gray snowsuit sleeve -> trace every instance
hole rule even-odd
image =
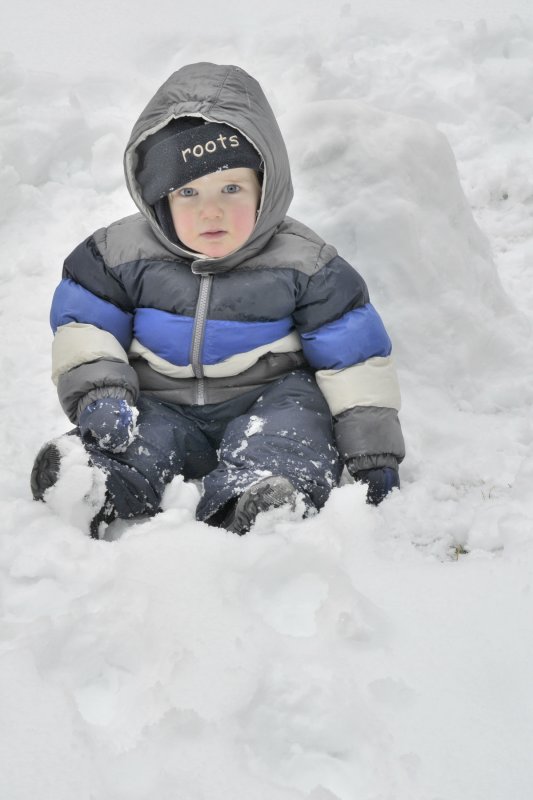
[[[393,347],[380,317],[371,303],[366,285],[360,275],[342,257],[336,256],[307,279],[303,286],[294,316],[306,359],[315,370],[318,384],[328,402],[333,418],[338,449],[344,460],[355,459],[357,469],[386,466],[396,467],[405,455],[404,443],[398,416],[400,405],[400,392],[391,353]]]
[[[60,403],[71,421],[77,423],[80,413],[88,404],[101,397],[125,398],[130,404],[135,404],[139,392],[137,375],[129,363],[127,353],[132,337],[132,308],[130,300],[117,277],[106,265],[93,236],[89,237],[73,251],[64,263],[63,278],[54,295],[51,312],[51,323],[54,334],[52,354],[53,368],[53,379],[57,386]]]

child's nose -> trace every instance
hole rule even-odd
[[[220,203],[215,199],[211,199],[205,201],[202,206],[201,211],[202,216],[206,218],[216,218],[222,216],[222,209]]]

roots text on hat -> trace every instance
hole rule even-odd
[[[261,155],[242,133],[228,125],[215,122],[207,122],[200,118],[192,117],[184,117],[170,121],[166,126],[147,138],[139,147],[140,161],[136,176],[144,198],[148,204],[153,205],[160,199],[183,185],[212,172],[243,167],[259,171],[263,168]]]

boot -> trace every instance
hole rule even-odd
[[[100,526],[104,523],[108,524],[115,519],[117,515],[106,488],[104,472],[91,463],[80,439],[74,431],[45,444],[38,453],[32,469],[30,484],[34,500],[46,502],[61,519],[83,529],[94,538],[100,538]]]
[[[281,476],[271,476],[262,479],[248,488],[236,501],[222,524],[228,530],[239,535],[247,533],[254,523],[258,514],[273,508],[289,505],[293,512],[296,508],[297,499],[301,496],[290,481],[286,478]]]

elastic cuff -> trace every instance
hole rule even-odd
[[[361,454],[363,455],[353,456],[346,460],[346,465],[351,475],[361,470],[390,467],[398,471],[398,460],[393,454]]]
[[[96,388],[90,391],[79,400],[77,413],[78,415],[78,420],[81,414],[91,403],[104,398],[111,398],[121,400],[126,400],[130,406],[134,406],[134,397],[132,393],[124,387],[120,386],[107,386]]]

